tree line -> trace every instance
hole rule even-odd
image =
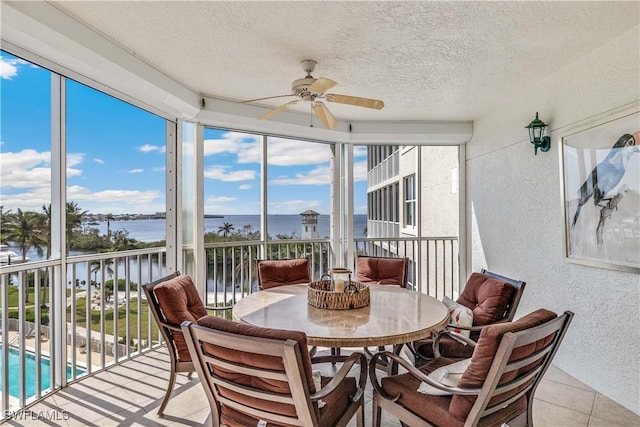
[[[50,258],[51,252],[51,205],[43,205],[41,211],[24,211],[19,208],[14,212],[10,210],[6,212],[0,205],[0,241],[5,242],[10,242],[17,246],[20,253],[25,260],[28,250],[35,250],[40,257]],[[87,228],[83,227],[88,211],[82,210],[76,202],[66,202],[66,225],[65,229],[66,251],[67,256],[73,250],[108,252],[144,248],[164,245],[164,242],[155,242],[149,243],[141,242],[129,237],[128,231],[122,230],[111,232],[110,227],[111,214],[106,216],[107,224],[107,234],[100,235],[97,228]]]

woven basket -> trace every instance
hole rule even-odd
[[[345,288],[345,292],[336,292],[332,291],[332,284],[330,280],[323,280],[309,283],[308,288],[308,304],[323,309],[339,310],[346,309],[355,309],[364,307],[370,305],[370,293],[369,286],[363,283],[349,281]]]

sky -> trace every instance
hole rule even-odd
[[[67,80],[66,129],[67,199],[90,213],[152,213],[165,211],[165,123],[164,119],[74,81]],[[5,211],[17,209],[39,211],[51,202],[51,72],[2,51],[0,58],[0,187],[1,203]],[[205,214],[260,214],[260,160],[262,136],[207,128],[204,133],[204,193]],[[329,214],[330,186],[330,145],[271,137],[267,144],[268,210],[270,214],[298,214],[309,208],[323,214]],[[366,147],[355,147],[354,175],[355,179],[355,213],[366,213]]]

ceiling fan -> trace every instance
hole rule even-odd
[[[335,94],[327,94],[326,91],[338,84],[334,80],[321,77],[316,79],[311,74],[314,70],[317,62],[313,60],[303,60],[301,63],[307,75],[303,78],[295,80],[292,84],[292,93],[290,94],[254,99],[242,102],[245,103],[252,102],[283,97],[290,97],[295,96],[299,98],[284,104],[259,117],[258,120],[266,120],[271,118],[295,104],[301,101],[305,101],[310,102],[313,111],[323,123],[326,128],[333,129],[337,127],[338,123],[333,115],[321,100],[323,99],[329,102],[352,105],[362,107],[377,109],[382,109],[384,106],[384,102],[380,100]]]

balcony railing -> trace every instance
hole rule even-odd
[[[160,336],[142,294],[140,285],[163,276],[165,272],[165,248],[158,248],[103,254],[96,254],[68,257],[64,266],[60,260],[54,260],[7,266],[0,270],[2,343],[0,351],[0,367],[1,407],[4,412],[17,410],[76,379],[93,373],[148,350],[160,341]],[[62,280],[66,280],[66,286],[56,286]]]
[[[140,285],[166,275],[166,248],[149,249],[67,257],[65,261],[53,260],[6,266],[0,270],[0,319],[2,328],[0,354],[0,405],[4,413],[19,410],[56,389],[149,350],[161,342],[161,337],[150,313]],[[324,239],[230,242],[205,245],[207,264],[206,304],[232,307],[235,302],[257,290],[256,260],[260,259],[309,258],[313,280],[317,280],[332,267],[333,251],[329,240]],[[458,291],[458,250],[456,237],[418,238],[359,238],[354,241],[355,255],[388,256],[406,256],[410,259],[409,282],[412,288],[438,298],[446,295],[454,298]],[[65,280],[66,286],[56,286],[61,280]]]
[[[261,242],[252,241],[242,242],[205,244],[207,264],[207,305],[212,305],[232,307],[234,303],[243,297],[257,291],[258,287],[256,262],[261,259],[309,258],[312,280],[319,280],[323,274],[328,271],[332,255],[330,242],[326,239],[288,239],[275,241]]]

